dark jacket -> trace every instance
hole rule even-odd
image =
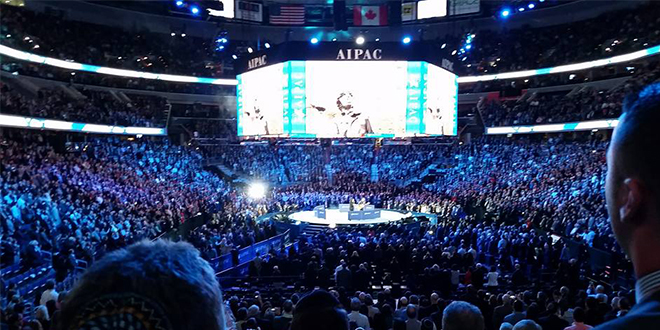
[[[541,326],[543,330],[562,330],[570,325],[569,322],[553,314],[549,316],[540,318],[538,322]]]
[[[622,330],[626,329],[643,330],[650,329],[657,330],[660,326],[660,292],[656,292],[653,296],[636,305],[628,312],[626,316],[604,323],[594,329],[596,330]]]
[[[351,271],[346,268],[344,268],[338,271],[337,270],[336,278],[337,286],[345,288],[351,288],[351,281],[352,275]]]

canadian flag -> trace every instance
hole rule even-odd
[[[354,6],[353,14],[354,16],[354,26],[372,26],[387,25],[387,6]]]

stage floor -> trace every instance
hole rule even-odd
[[[411,216],[411,214],[406,214],[399,212],[390,210],[380,209],[381,213],[380,212],[381,217],[379,218],[367,220],[348,220],[348,212],[340,212],[339,209],[326,209],[326,219],[323,219],[315,217],[314,211],[305,211],[295,212],[288,217],[293,220],[312,224],[331,225],[349,225],[372,224],[388,223],[389,222],[398,221],[406,217]]]

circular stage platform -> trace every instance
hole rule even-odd
[[[389,222],[398,221],[413,215],[410,213],[405,213],[393,210],[377,209],[380,213],[380,217],[366,220],[349,220],[349,213],[341,211],[338,209],[325,209],[325,218],[320,218],[315,215],[315,211],[301,211],[290,214],[289,218],[293,220],[313,224],[333,226],[331,225],[352,225],[375,224],[387,223]]]

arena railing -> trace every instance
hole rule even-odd
[[[47,57],[18,50],[4,45],[0,45],[0,55],[3,55],[30,62],[52,66],[77,71],[82,71],[123,77],[148,79],[175,82],[190,83],[195,83],[232,86],[237,84],[237,79],[225,79],[209,78],[179,75],[163,74],[136,71],[130,70],[105,67],[68,61]]]
[[[619,119],[606,119],[604,120],[600,120],[577,122],[537,125],[515,126],[493,127],[486,127],[486,134],[490,135],[507,134],[545,133],[562,132],[579,131],[603,129],[612,129],[617,126]]]
[[[86,123],[80,123],[57,120],[7,115],[0,114],[0,127],[10,127],[36,129],[43,129],[75,132],[90,133],[109,134],[132,135],[142,135],[163,136],[167,135],[167,128],[137,127],[132,127],[105,125]]]
[[[83,71],[116,76],[134,78],[140,78],[176,82],[237,86],[237,79],[224,79],[178,75],[162,74],[112,68],[80,63],[52,58],[30,53],[12,48],[4,45],[0,45],[0,54],[22,60],[77,71]],[[653,47],[617,56],[591,61],[545,68],[509,72],[487,75],[458,77],[458,83],[471,83],[475,82],[512,79],[583,70],[614,64],[627,62],[660,53],[660,45]]]

